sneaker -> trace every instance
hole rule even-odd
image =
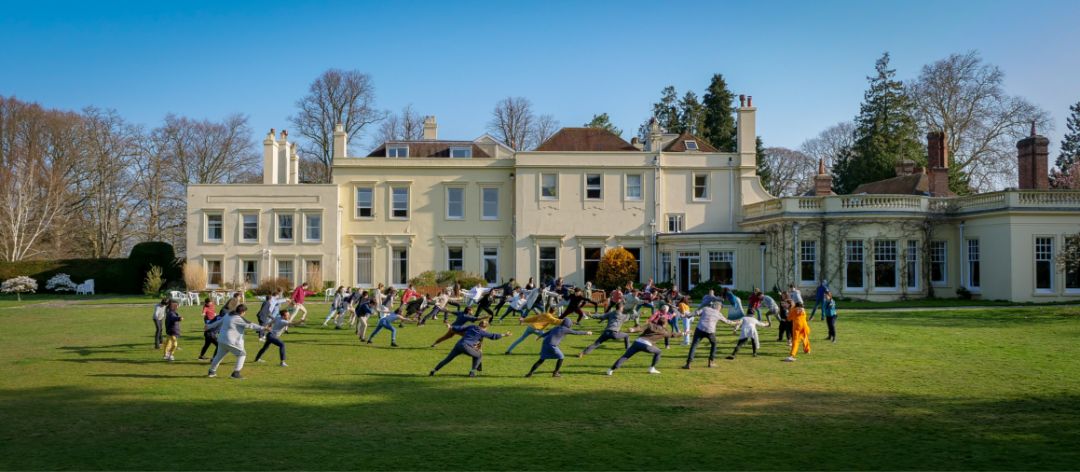
[[[208,378],[213,378],[217,376],[216,373],[216,371],[209,371],[208,374]]]
[[[340,326],[335,326],[334,330],[335,329],[336,330],[340,330],[343,328]]]
[[[557,377],[561,377],[561,373],[559,372],[554,372],[552,375],[552,377],[559,378]]]
[[[258,363],[265,363],[266,361],[262,359],[256,359],[255,362]]]
[[[265,337],[259,337],[258,340],[260,342],[265,342]]]
[[[175,359],[173,355],[169,355],[171,356],[168,356],[167,361],[171,362],[175,361]]]
[[[712,360],[710,360],[707,365],[708,368],[714,368],[715,366],[715,362]],[[733,360],[733,357],[732,358]]]
[[[244,378],[240,373],[239,371],[234,371],[230,376],[232,379],[241,380]]]
[[[372,344],[372,342],[370,339],[366,341],[366,344]]]
[[[470,374],[469,372],[468,377],[473,378],[477,377],[477,375],[476,371],[470,371]]]
[[[781,361],[788,362],[792,362],[796,361],[796,358],[790,356],[786,358]]]
[[[691,365],[690,364],[686,364],[681,367],[681,368],[686,370],[690,370],[691,369]]]
[[[278,365],[281,367],[288,367],[288,364],[283,361]]]
[[[391,345],[391,347],[399,347],[399,345],[396,345],[398,344],[392,342]]]
[[[648,371],[649,374],[660,374],[660,371],[658,370],[654,367],[650,367]]]
[[[531,378],[533,374],[534,373],[530,372],[524,375],[525,378]]]
[[[197,360],[206,360],[209,359],[203,356],[201,356],[197,358],[199,359]]]
[[[434,376],[436,372],[435,370],[431,370],[428,375],[430,376],[428,377],[432,377]]]
[[[610,369],[606,371],[606,375],[608,376],[612,376],[614,371]]]
[[[585,356],[584,352],[580,353],[579,352],[578,357],[579,359],[584,357]]]

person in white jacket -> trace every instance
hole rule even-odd
[[[247,310],[245,304],[240,304],[234,312],[227,313],[206,326],[205,330],[218,329],[219,350],[212,360],[207,377],[216,377],[216,370],[226,354],[231,353],[237,357],[236,366],[230,377],[236,379],[243,379],[241,373],[246,357],[246,352],[244,348],[244,335],[247,328],[262,333],[265,327],[250,322],[243,317]]]

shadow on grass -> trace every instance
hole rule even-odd
[[[491,378],[431,377],[403,374],[363,374],[354,379],[312,382],[299,386],[303,395],[285,397],[261,395],[258,380],[238,382],[227,379],[175,380],[176,388],[199,389],[206,399],[192,400],[190,395],[132,397],[129,392],[73,387],[26,388],[0,390],[0,469],[410,469],[443,470],[513,469],[517,470],[878,469],[1073,469],[1080,461],[1080,396],[1073,394],[988,401],[969,398],[879,394],[839,394],[795,389],[687,396],[668,393],[654,383],[626,390],[605,387],[602,379],[591,389],[556,390],[540,379],[511,384]],[[232,443],[250,445],[250,453],[217,453]],[[120,378],[160,378],[156,376],[116,375]]]
[[[908,326],[966,328],[1006,327],[1018,325],[1056,323],[1080,318],[1080,308],[1064,309],[1021,308],[1017,309],[986,311],[971,310],[961,311],[933,311],[899,312],[888,311],[878,312],[861,312],[857,315],[844,317],[841,313],[841,322],[849,321]]]

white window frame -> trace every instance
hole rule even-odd
[[[538,196],[540,200],[549,201],[555,201],[559,200],[559,174],[556,172],[542,172],[538,174],[539,185],[538,190]],[[554,179],[553,196],[544,196],[545,185],[544,181],[546,176],[552,176]]]
[[[685,231],[685,214],[681,213],[670,213],[666,215],[666,227],[668,233],[681,233]],[[672,226],[673,218],[676,223],[676,228],[672,231]]]
[[[604,177],[603,173],[585,173],[583,181],[583,192],[584,200],[589,201],[602,201],[604,198],[604,193],[603,189],[604,185]],[[598,179],[598,183],[594,185],[589,183],[590,177],[594,177]],[[598,192],[598,196],[594,197],[589,196],[589,191],[594,191]]]
[[[643,174],[637,173],[630,174],[625,174],[624,179],[624,199],[628,201],[642,201],[644,193],[644,178]],[[631,185],[630,182],[631,177],[635,177],[638,179],[638,183],[637,187],[638,195],[634,196],[630,194]]]
[[[971,292],[976,293],[981,292],[981,246],[979,238],[968,238],[965,242],[965,262],[967,270],[966,277],[966,288]],[[974,278],[973,275],[978,272],[978,286],[973,283]],[[973,263],[978,263],[979,271],[973,271]]]
[[[204,222],[205,232],[204,236],[207,243],[222,243],[224,238],[224,213],[219,211],[212,212],[208,212],[204,213]],[[211,232],[210,219],[212,216],[216,216],[219,222],[217,227],[218,233],[218,238],[211,238]]]
[[[253,287],[259,284],[260,277],[259,279],[260,265],[260,259],[256,258],[244,258],[240,260],[241,273],[240,275],[240,279],[245,285]],[[247,263],[253,263],[254,271],[252,272],[253,276],[251,282],[248,281]]]
[[[929,274],[931,286],[936,287],[943,287],[948,285],[948,266],[948,240],[931,240],[929,249],[930,255],[930,274]],[[933,280],[933,267],[936,258],[935,251],[940,247],[940,256],[941,272],[942,280]]]
[[[500,202],[501,192],[499,186],[480,186],[480,210],[481,220],[495,221],[499,219],[500,209]],[[486,206],[487,192],[489,191],[494,191],[495,193],[494,209],[495,211],[494,215],[490,215],[486,213]]]
[[[814,284],[817,280],[817,276],[819,272],[818,259],[819,261],[817,239],[805,239],[799,241],[799,260],[800,264],[799,269],[799,276],[801,285]],[[806,280],[803,276],[802,265],[806,262],[813,262],[813,268],[812,272],[813,278]],[[807,259],[807,247],[809,247],[812,258]]]
[[[873,290],[881,292],[897,292],[904,282],[901,279],[900,263],[901,259],[899,244],[898,240],[888,239],[882,239],[880,240],[874,240],[872,245],[873,251]],[[878,263],[887,263],[891,261],[885,257],[879,260],[879,256],[888,256],[891,250],[894,286],[877,286]]]
[[[219,288],[225,283],[224,270],[224,262],[223,258],[208,258],[204,260],[204,267],[207,277],[207,288]],[[211,263],[217,263],[219,283],[213,283],[213,271],[211,271]]]
[[[486,280],[489,285],[498,284],[499,281],[500,271],[499,257],[501,252],[499,246],[481,246],[480,257],[480,276]],[[489,259],[494,259],[495,271],[494,277],[490,280],[487,279],[486,274],[487,263]],[[494,250],[494,255],[487,254],[488,250]]]
[[[367,220],[375,218],[375,189],[373,185],[360,185],[354,187],[354,218]],[[365,190],[369,192],[370,200],[366,206],[361,206],[359,195],[361,190]],[[364,216],[360,214],[360,210],[365,208],[368,209],[369,216]]]
[[[673,268],[672,261],[672,253],[667,251],[659,252],[659,259],[657,277],[657,282],[674,282],[674,277],[672,277]]]
[[[363,287],[374,286],[374,247],[371,245],[355,245],[354,250],[355,268],[354,279],[356,286]],[[366,270],[367,280],[363,280],[362,276],[365,272],[364,265],[366,265]],[[361,257],[361,251],[366,250],[366,257]]]
[[[1056,265],[1054,260],[1055,238],[1050,235],[1035,235],[1033,242],[1033,281],[1034,293],[1039,294],[1053,294],[1055,289],[1056,281]],[[1039,262],[1045,262],[1049,264],[1050,284],[1049,288],[1038,288],[1038,266]],[[1040,246],[1044,240],[1048,247],[1044,250]],[[1045,260],[1039,258],[1045,256]]]
[[[465,249],[463,245],[451,245],[446,247],[445,255],[446,261],[446,270],[451,270],[464,271],[465,269],[464,263],[465,259]],[[451,257],[451,250],[454,249],[460,250],[460,254],[458,258]],[[454,268],[451,261],[456,261],[460,264],[460,268]]]
[[[458,185],[451,185],[446,187],[444,194],[445,196],[445,220],[458,221],[465,219],[466,211],[466,190],[464,186]],[[451,214],[451,191],[454,190],[460,191],[461,196],[460,203],[460,209],[461,213],[458,217]]]
[[[258,211],[240,211],[239,226],[239,241],[242,243],[259,243],[260,215]],[[248,216],[254,216],[255,220],[255,238],[245,238],[244,234],[246,229],[247,221],[246,222]]]
[[[690,188],[691,192],[691,200],[695,202],[706,202],[711,201],[711,174],[708,172],[691,172],[691,184]],[[697,196],[697,191],[698,187],[697,182],[699,176],[705,179],[703,184],[704,194],[701,198]]]
[[[844,240],[844,266],[843,270],[844,286],[846,289],[859,290],[865,290],[867,286],[866,273],[866,245],[864,241],[860,240]],[[860,275],[861,286],[854,286],[850,284],[850,280],[848,276],[848,265],[857,262],[861,266]],[[858,249],[857,254],[859,258],[857,261],[851,256],[855,254],[856,247]]]
[[[290,212],[281,212],[279,213],[275,213],[275,241],[280,242],[293,242],[296,238],[296,221],[295,214]],[[282,236],[282,231],[285,227],[282,223],[283,218],[289,218],[289,224],[288,228],[291,234],[288,238]]]
[[[471,146],[451,146],[449,149],[449,158],[462,159],[472,158],[472,150]],[[455,152],[460,152],[465,155],[455,155]]]
[[[738,274],[736,261],[737,256],[736,251],[729,249],[722,249],[718,250],[710,250],[708,253],[709,270],[710,280],[712,279],[712,274],[713,264],[729,263],[731,267],[732,277],[731,284],[719,284],[723,287],[734,289],[737,284],[737,278]]]
[[[275,273],[277,278],[285,278],[291,282],[289,283],[295,283],[295,274],[296,276],[294,261],[293,259],[276,259],[276,264]],[[284,266],[289,266],[288,273],[290,275],[283,275],[282,270]]]
[[[905,271],[904,284],[908,290],[919,290],[921,285],[921,271],[919,247],[919,240],[907,240],[905,248]],[[913,276],[914,285],[908,285],[908,275]]]
[[[323,238],[323,227],[324,227],[322,214],[317,212],[305,212],[303,215],[304,227],[303,238],[303,242],[308,243],[315,243],[322,242]],[[313,227],[318,228],[318,238],[312,238],[310,232]],[[313,217],[318,218],[318,225],[311,225],[311,218]]]
[[[410,219],[411,213],[411,187],[408,185],[391,185],[390,190],[390,197],[388,203],[390,207],[389,215],[389,219],[402,221]],[[405,216],[399,216],[395,215],[396,207],[395,196],[396,190],[405,190]]]
[[[684,140],[684,146],[687,150],[692,151],[698,151],[699,149],[697,142],[694,140]]]
[[[386,148],[386,158],[409,158],[409,145],[388,145]],[[402,150],[404,150],[403,155],[402,154]]]

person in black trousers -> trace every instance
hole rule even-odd
[[[777,341],[784,341],[785,334],[789,342],[792,340],[793,334],[793,327],[792,322],[788,320],[787,315],[792,303],[786,294],[782,294],[783,299],[781,303],[780,311],[777,315],[780,322],[778,329],[779,332]]]
[[[588,304],[592,304],[594,308],[594,315],[598,308],[598,304],[592,300],[583,296],[583,292],[581,289],[577,289],[568,297],[567,304],[560,318],[560,319],[564,319],[571,314],[576,313],[578,316],[576,323],[581,324],[582,318],[586,316],[581,308]]]
[[[503,284],[498,286],[493,289],[500,292],[497,304],[494,309],[494,313],[498,314],[505,304],[512,299],[515,279],[511,278]]]
[[[477,302],[477,307],[475,312],[477,317],[481,317],[484,312],[488,313],[488,318],[492,321],[494,321],[495,313],[491,309],[493,290],[487,290]]]
[[[164,340],[164,325],[165,313],[169,300],[167,297],[161,300],[159,304],[154,307],[153,318],[155,324],[154,347],[155,350],[161,349],[161,346]]]

